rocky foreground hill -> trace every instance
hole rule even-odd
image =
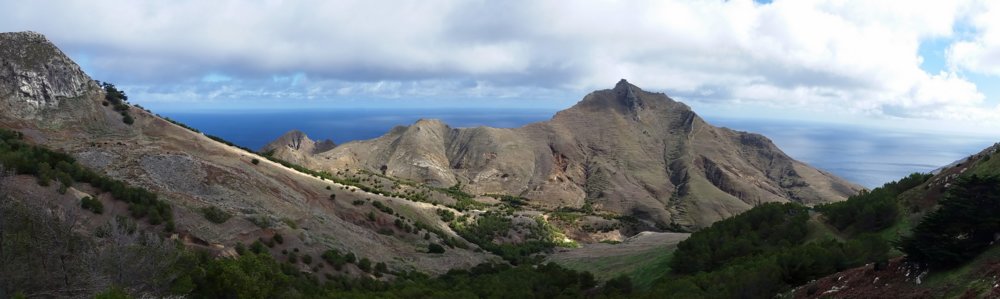
[[[551,120],[512,129],[483,127],[453,128],[438,120],[423,119],[408,127],[401,126],[376,139],[347,143],[322,151],[299,131],[290,132],[264,148],[279,158],[314,168],[334,172],[352,169],[360,169],[444,188],[456,186],[472,194],[501,194],[522,197],[543,209],[570,208],[601,211],[637,217],[651,227],[697,229],[765,202],[796,202],[809,205],[843,200],[859,191],[860,187],[789,157],[764,136],[709,125],[687,106],[661,93],[651,93],[622,80],[612,89],[592,92],[575,106],[557,113]]]
[[[172,219],[159,215],[155,221],[93,184],[69,181],[67,190],[59,190],[52,184],[41,185],[28,175],[19,175],[9,179],[2,195],[40,205],[53,213],[75,215],[81,230],[91,230],[118,216],[134,217],[141,228],[153,231],[169,231],[168,236],[222,255],[233,255],[235,246],[262,241],[271,245],[268,249],[278,257],[290,255],[319,257],[324,251],[333,249],[378,263],[386,263],[390,269],[440,273],[455,268],[464,268],[499,258],[469,247],[452,248],[442,253],[428,253],[427,246],[459,238],[435,213],[449,208],[366,192],[353,185],[338,183],[280,165],[254,153],[229,145],[135,106],[109,95],[117,90],[103,86],[85,74],[73,61],[42,35],[32,32],[0,33],[0,128],[15,132],[27,143],[70,155],[75,163],[94,172],[152,192],[172,208]],[[316,274],[356,275],[363,272],[357,267],[311,269],[305,265],[298,265],[305,271]],[[101,215],[81,209],[81,201],[88,197],[96,198],[105,208]],[[6,170],[18,170],[16,165],[5,165]],[[321,149],[331,146],[320,144],[309,148]],[[381,209],[373,208],[371,202],[379,202]],[[2,158],[19,159],[15,153]],[[47,165],[60,171],[59,165]]]

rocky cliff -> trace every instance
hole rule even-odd
[[[4,111],[0,116],[0,121],[25,121],[51,128],[62,128],[68,123],[81,124],[94,124],[102,114],[97,105],[86,99],[98,93],[99,86],[82,72],[80,68],[42,35],[34,32],[19,32],[15,33],[0,33],[0,57],[4,58],[0,63],[0,106]]]
[[[541,206],[550,208],[567,207],[600,210],[637,217],[652,225],[698,228],[748,209],[762,202],[796,202],[810,204],[842,200],[858,191],[860,187],[793,159],[785,154],[764,136],[715,127],[707,123],[687,106],[661,93],[651,93],[622,80],[612,89],[592,92],[576,105],[556,114],[551,120],[514,129],[478,128],[453,128],[437,120],[421,120],[408,127],[397,127],[378,139],[347,143],[313,155],[283,154],[280,158],[326,170],[363,169],[443,187],[460,184],[465,191],[478,194],[498,193],[524,197]]]

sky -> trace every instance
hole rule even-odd
[[[132,101],[157,111],[172,111],[316,108],[400,108],[457,107],[558,109],[570,106],[592,90],[612,88],[621,77],[648,91],[663,92],[694,107],[699,114],[726,117],[786,119],[989,135],[1000,131],[1000,1],[796,0],[755,1],[746,0],[552,1],[548,0],[502,1],[453,0],[162,1],[89,0],[85,1],[0,1],[0,31],[35,31],[46,35],[96,79],[114,83],[128,92]]]

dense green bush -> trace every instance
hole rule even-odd
[[[864,191],[854,196],[845,201],[817,206],[816,210],[822,212],[830,224],[838,229],[856,233],[873,232],[881,230],[894,224],[900,214],[897,201],[898,195],[921,184],[932,176],[928,174],[913,173],[907,177],[893,182],[887,183],[881,187],[869,191]]]
[[[102,214],[104,208],[103,203],[96,199],[89,196],[87,196],[81,199],[81,207],[86,210],[88,210],[96,214]]]
[[[358,262],[357,267],[361,270],[365,272],[371,272],[372,268],[372,264],[370,260],[367,258],[361,258]]]
[[[801,243],[807,234],[808,208],[795,204],[765,203],[734,217],[718,221],[711,226],[693,234],[687,239],[679,243],[670,264],[672,269],[677,273],[688,274],[717,269],[735,259],[769,252]]]
[[[926,216],[914,229],[912,236],[903,238],[897,245],[907,255],[907,260],[935,269],[943,269],[957,266],[977,256],[993,244],[1000,231],[1000,177],[971,175],[973,176],[958,178],[947,191],[945,197],[940,203],[940,208]]]
[[[865,235],[843,242],[832,240],[789,246],[732,259],[713,270],[677,276],[671,276],[657,284],[648,295],[655,298],[772,298],[777,294],[827,275],[871,262],[885,262],[890,245],[876,235]]]
[[[227,221],[232,217],[232,215],[214,206],[209,206],[201,209],[202,214],[204,218],[214,223],[219,224],[225,223]]]
[[[442,246],[438,244],[434,243],[430,243],[428,247],[428,252],[431,253],[440,254],[445,252],[445,248]]]
[[[455,219],[455,215],[453,211],[442,209],[437,209],[436,212],[438,214],[442,221],[447,223],[452,221]]]

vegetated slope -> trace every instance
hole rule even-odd
[[[457,236],[435,216],[433,205],[374,194],[296,171],[247,151],[225,144],[127,103],[127,97],[111,85],[102,85],[90,78],[50,42],[37,33],[0,33],[0,127],[19,132],[25,142],[68,154],[79,164],[95,172],[153,192],[172,207],[176,237],[192,244],[201,244],[222,254],[232,254],[234,246],[261,240],[273,245],[269,250],[282,260],[293,251],[299,256],[310,255],[316,258],[327,249],[335,249],[389,264],[390,269],[441,273],[456,267],[469,267],[497,257],[470,249],[451,248],[443,253],[427,253],[428,246]],[[79,182],[71,185],[74,201],[91,196],[110,204],[101,192]],[[380,211],[369,204],[355,205],[355,201],[379,201],[395,210],[392,214]],[[12,185],[20,200],[35,200],[31,192],[17,191],[27,186]],[[363,272],[353,265],[333,274],[357,275]],[[296,264],[301,270],[317,272],[306,265]],[[411,229],[405,230],[394,222],[408,225]],[[331,273],[328,268],[316,273]],[[70,212],[86,213],[81,209]]]
[[[858,192],[859,187],[788,157],[764,136],[711,126],[699,117],[687,106],[660,93],[649,93],[623,80],[612,89],[592,92],[576,105],[558,113],[551,120],[513,129],[483,128],[452,128],[437,120],[421,120],[408,127],[396,127],[380,138],[347,143],[317,154],[304,150],[295,151],[286,146],[276,157],[314,168],[334,172],[347,169],[360,169],[440,187],[460,184],[471,194],[503,194],[527,198],[531,203],[548,208],[564,207],[611,212],[636,217],[649,226],[697,229],[765,202],[794,202],[812,204],[838,201]]]
[[[865,266],[830,275],[798,288],[794,293],[795,297],[813,298],[824,297],[851,298],[861,296],[890,296],[906,298],[993,298],[1000,296],[997,287],[1000,262],[994,240],[1000,229],[996,225],[1000,211],[1000,164],[996,156],[1000,148],[997,144],[941,169],[922,183],[912,187],[892,199],[900,208],[900,217],[881,234],[883,238],[894,241],[903,256],[892,260],[887,267]]]

